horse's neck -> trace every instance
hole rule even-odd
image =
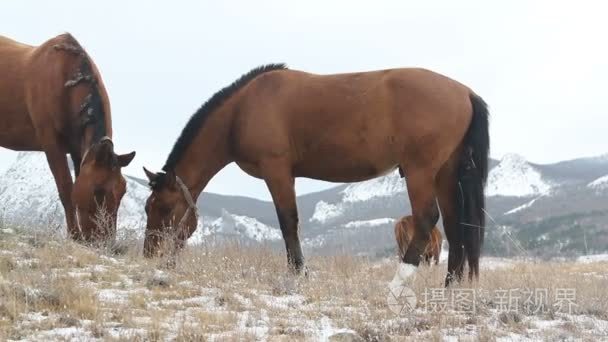
[[[193,193],[193,197],[196,198],[200,195],[208,183],[220,170],[233,161],[230,152],[230,130],[233,112],[231,107],[226,106],[210,116],[200,130],[175,167],[176,174],[183,180],[186,185]]]
[[[109,100],[101,77],[93,62],[85,52],[77,69],[80,76],[76,76],[70,81],[78,82],[73,89],[68,89],[75,96],[80,97],[78,107],[74,109],[78,114],[75,118],[80,121],[83,126],[81,136],[81,153],[85,153],[93,145],[106,137],[112,138],[112,128]],[[87,76],[91,78],[80,82],[78,77],[82,77]]]

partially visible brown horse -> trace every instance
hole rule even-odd
[[[408,247],[416,233],[413,217],[411,216],[406,216],[397,221],[394,227],[396,239],[398,247],[398,253],[401,260],[403,260],[406,254]],[[436,265],[438,264],[441,250],[442,240],[442,235],[438,228],[435,225],[431,230],[429,241],[422,254],[422,258],[426,263],[430,264],[432,259],[434,259]]]
[[[489,116],[485,102],[467,87],[442,75],[424,69],[397,69],[345,74],[319,75],[287,69],[284,65],[267,65],[253,70],[214,95],[193,115],[175,144],[161,173],[145,171],[153,191],[146,204],[147,224],[144,251],[147,256],[156,255],[167,235],[175,237],[170,243],[171,248],[180,248],[197,227],[195,201],[213,176],[229,163],[234,162],[247,173],[265,181],[273,198],[286,247],[289,265],[298,272],[304,267],[304,261],[299,236],[299,223],[294,186],[294,177],[304,177],[334,182],[356,182],[374,178],[399,167],[407,176],[407,185],[416,231],[403,260],[410,265],[409,272],[414,272],[429,241],[432,228],[438,220],[440,207],[450,249],[446,284],[462,276],[464,260],[468,256],[471,278],[477,275],[484,223],[484,190],[488,169],[489,136],[488,129]]]
[[[117,155],[114,151],[109,100],[98,70],[86,52],[70,34],[64,34],[49,40],[37,47],[22,44],[0,35],[0,146],[17,151],[44,151],[57,186],[60,199],[64,207],[69,237],[79,240],[91,241],[97,238],[111,238],[115,232],[117,210],[127,185],[119,169],[129,164],[135,154]],[[108,214],[112,225],[109,232],[100,231],[95,216],[101,207]],[[69,152],[72,158],[76,179],[73,184],[66,156]]]

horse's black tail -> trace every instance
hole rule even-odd
[[[485,201],[484,190],[488,174],[489,162],[489,114],[487,105],[482,98],[475,94],[471,93],[470,98],[473,113],[471,122],[463,142],[463,150],[458,169],[458,175],[459,187],[457,196],[459,208],[459,221],[462,234],[464,250],[468,260],[470,279],[479,275],[479,260],[485,232]]]

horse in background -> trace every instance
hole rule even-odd
[[[271,64],[254,69],[212,96],[188,121],[159,173],[145,170],[152,192],[145,204],[147,219],[144,255],[151,256],[162,254],[162,246],[168,246],[172,253],[182,248],[198,226],[196,200],[212,177],[233,161],[247,174],[264,180],[272,196],[286,248],[288,265],[296,274],[304,270],[304,258],[300,242],[298,212],[294,183],[296,176],[343,183],[369,180],[399,168],[407,177],[406,183],[416,231],[403,258],[408,277],[414,274],[441,212],[446,236],[450,246],[446,284],[462,278],[464,259],[468,258],[470,279],[477,276],[485,223],[484,210],[485,203],[484,190],[488,172],[489,134],[489,115],[486,103],[468,87],[445,76],[423,69],[409,68],[322,75],[287,69],[283,64]]]
[[[0,116],[0,146],[16,151],[43,151],[55,180],[61,202],[65,212],[68,234],[72,239],[88,242],[111,239],[115,236],[117,209],[126,190],[126,182],[121,173],[121,168],[127,166],[135,156],[135,152],[118,156],[114,151],[110,106],[108,96],[98,69],[90,57],[74,37],[66,33],[53,38],[36,47],[17,42],[6,37],[0,36]],[[66,154],[71,155],[76,179],[73,183]],[[99,212],[108,216],[102,219],[108,227],[99,227]]]
[[[408,247],[416,232],[414,224],[414,220],[412,216],[405,216],[396,222],[394,227],[396,239],[398,247],[398,253],[401,260],[402,260],[406,254]],[[441,251],[442,241],[442,236],[440,231],[435,225],[431,231],[429,241],[422,254],[422,259],[429,265],[434,258],[435,265],[438,264]]]

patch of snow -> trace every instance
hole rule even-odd
[[[79,327],[66,327],[62,328],[56,328],[49,330],[43,332],[35,336],[32,341],[52,340],[67,341],[88,341],[95,340],[91,334],[91,332],[83,328]]]
[[[291,295],[279,296],[263,295],[259,295],[258,298],[265,302],[268,306],[276,309],[280,309],[287,310],[291,308],[296,308],[302,306],[305,300],[305,297],[301,295]]]
[[[597,254],[595,255],[591,255],[581,256],[577,258],[577,262],[584,263],[604,262],[608,262],[608,254]]]
[[[253,303],[250,299],[238,293],[234,293],[233,296],[234,299],[241,305],[246,308],[252,309],[253,307],[254,309]]]
[[[235,223],[235,229],[240,232],[244,233],[248,237],[257,241],[270,240],[278,240],[282,239],[282,235],[278,229],[264,224],[253,218],[245,216],[235,215],[231,215]]]
[[[99,258],[103,260],[107,261],[112,264],[114,265],[118,265],[123,263],[117,260],[116,259],[116,258],[104,255],[100,255]]]
[[[73,272],[69,271],[66,273],[69,277],[74,278],[84,278],[86,279],[91,278],[92,274],[89,272],[81,272],[83,271]]]
[[[395,220],[391,218],[380,218],[378,219],[367,220],[361,221],[355,221],[349,222],[343,226],[346,228],[352,228],[371,227],[383,225],[390,224],[394,223]]]
[[[356,335],[356,332],[350,329],[344,328],[338,328],[334,327],[331,320],[327,316],[323,316],[317,323],[319,325],[315,328],[318,332],[316,338],[317,341],[329,341],[329,338],[337,334],[347,333],[348,334]]]
[[[121,304],[125,304],[129,302],[129,297],[134,294],[141,293],[147,294],[150,290],[143,288],[138,289],[123,290],[119,289],[102,289],[98,290],[97,296],[100,301],[105,302],[117,303]]]
[[[41,322],[47,319],[48,319],[48,314],[45,315],[45,314],[38,312],[29,312],[31,313],[24,314],[23,313],[22,318],[28,321],[33,322]]]
[[[406,193],[405,181],[399,175],[398,171],[394,171],[389,174],[384,176],[375,178],[367,181],[351,184],[342,191],[344,202],[361,202],[380,197],[389,197],[399,193]]]
[[[207,308],[215,306],[216,298],[207,296],[196,296],[188,298],[180,299],[165,299],[159,301],[159,306],[164,307],[168,305],[182,306],[188,306],[207,307]]]
[[[587,185],[588,187],[597,191],[599,191],[608,190],[608,175],[601,177],[591,182]]]
[[[539,199],[544,196],[539,196],[526,203],[508,211],[504,213],[504,215],[508,215],[516,213],[521,211],[530,207]]]
[[[87,268],[92,272],[95,272],[102,273],[106,272],[110,269],[106,266],[102,265],[94,265]]]
[[[238,324],[237,324],[239,331],[244,333],[249,334],[254,336],[256,341],[258,340],[260,341],[267,340],[267,336],[270,329],[268,325],[269,318],[265,310],[260,310],[260,319],[254,319],[250,312],[246,311],[238,314]]]
[[[195,239],[191,239],[192,242],[202,241],[206,237],[211,235],[234,236],[238,238],[241,237],[247,238],[258,242],[278,240],[282,239],[282,235],[279,229],[266,225],[254,218],[246,216],[232,214],[225,210],[223,210],[221,217],[214,220],[208,226],[203,228],[199,234]]]
[[[482,257],[480,260],[480,269],[491,270],[505,269],[508,268],[513,267],[514,263],[514,261],[509,259],[493,257]]]
[[[112,327],[104,331],[113,339],[120,340],[125,338],[135,340],[144,340],[143,336],[144,338],[148,334],[148,330],[141,328],[136,328],[116,327]]]
[[[547,241],[549,237],[548,233],[543,233],[545,234],[542,234],[535,240],[540,241]]]
[[[326,242],[325,237],[318,235],[320,236],[316,236],[313,238],[303,238],[302,243],[303,247],[310,248],[318,248],[323,246]]]
[[[323,224],[342,215],[344,212],[343,206],[340,204],[331,204],[324,201],[320,201],[315,205],[315,209],[313,214],[309,221],[312,222],[317,222]]]
[[[553,185],[543,179],[541,174],[522,157],[514,154],[508,154],[503,157],[499,164],[490,171],[488,177],[488,184],[486,190],[486,196],[505,196],[524,197],[538,195],[546,195],[550,194]]]

